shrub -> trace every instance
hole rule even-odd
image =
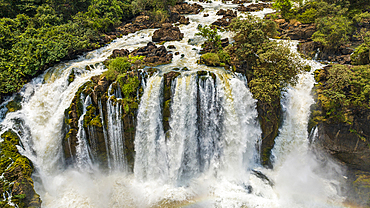
[[[343,16],[337,16],[333,17],[325,17],[320,19],[316,22],[317,30],[313,35],[312,37],[314,41],[322,43],[326,48],[335,50],[339,48],[339,46],[343,45],[347,43],[348,43],[349,37],[350,32],[351,33],[352,29],[351,25],[352,21],[347,18]]]
[[[131,63],[129,61],[127,57],[118,57],[114,59],[109,61],[108,67],[109,69],[117,71],[119,73],[123,73],[127,72],[130,68],[131,67]]]
[[[194,35],[200,35],[205,38],[206,38],[206,42],[201,46],[203,47],[206,45],[211,47],[211,52],[216,52],[221,49],[222,49],[221,42],[221,35],[218,34],[218,32],[217,28],[211,28],[210,26],[206,26],[202,27],[201,25],[197,27],[200,32],[199,32]]]

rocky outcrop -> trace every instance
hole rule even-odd
[[[287,22],[283,19],[278,19],[274,21],[278,24],[278,30],[280,38],[286,39],[299,40],[300,42],[298,46],[298,50],[303,54],[309,57],[314,58],[321,60],[326,60],[332,62],[336,62],[342,64],[350,64],[351,60],[350,56],[354,50],[350,48],[350,45],[343,45],[336,49],[335,50],[326,48],[321,44],[312,40],[311,37],[316,31],[316,28],[314,24],[303,24],[297,21]]]
[[[173,57],[173,54],[168,52],[165,46],[163,46],[157,47],[153,42],[149,42],[146,46],[142,47],[131,52],[132,57],[133,56],[145,56],[144,61],[146,66],[147,65],[153,66],[170,63]]]
[[[316,32],[316,28],[314,24],[303,24],[298,21],[292,22],[288,22],[283,19],[278,19],[274,21],[277,23],[278,27],[278,32],[280,33],[280,37],[283,38],[289,38],[293,40],[305,40],[310,39],[314,32]]]
[[[229,9],[227,10],[220,9],[216,14],[219,15],[223,15],[223,17],[219,19],[212,23],[213,26],[221,27],[225,27],[229,26],[232,20],[233,19],[237,17],[237,12]]]
[[[281,108],[280,99],[277,99],[276,101],[269,103],[262,101],[258,100],[257,104],[258,118],[259,119],[262,132],[262,139],[260,156],[262,164],[267,167],[272,168],[271,158],[271,151],[274,146],[275,142],[275,138],[277,137],[282,120],[282,112]]]
[[[1,174],[0,183],[1,187],[0,192],[2,199],[7,199],[1,201],[0,204],[1,207],[21,207],[19,208],[31,207],[36,208],[41,207],[41,201],[40,196],[36,193],[34,189],[34,184],[31,175],[34,169],[32,164],[30,160],[19,153],[17,146],[20,147],[21,145],[19,138],[15,132],[10,130],[0,135],[3,140],[0,144],[0,154],[1,158],[0,169],[0,176]],[[13,203],[13,205],[9,204]]]
[[[242,4],[240,4],[237,8],[238,11],[243,12],[254,12],[263,10],[265,8],[271,8],[272,6],[272,4],[266,3],[260,3],[256,4],[250,4],[252,5],[245,6]]]
[[[163,129],[165,133],[170,129],[169,123],[169,119],[171,115],[171,113],[170,109],[171,109],[172,91],[171,89],[173,81],[182,73],[178,72],[175,72],[174,71],[164,74],[164,78],[163,95],[162,114],[163,118],[162,119],[163,125]]]
[[[138,16],[134,18],[131,22],[127,23],[116,28],[116,31],[111,33],[105,37],[105,42],[109,42],[109,40],[112,40],[121,35],[125,35],[136,32],[140,30],[147,29],[159,28],[163,27],[163,24],[180,22],[178,23],[183,24],[190,24],[189,18],[184,17],[183,14],[197,14],[203,10],[203,8],[201,5],[194,3],[195,4],[190,4],[182,2],[182,3],[177,4],[169,9],[170,11],[170,17],[158,21],[154,18],[147,12],[143,12]]]
[[[178,4],[172,7],[170,7],[170,11],[171,13],[188,14],[197,14],[203,10],[203,7],[200,5],[196,3],[192,4],[189,4],[185,2]]]
[[[124,123],[122,131],[125,132],[122,139],[124,142],[124,153],[130,170],[132,170],[134,161],[134,142],[136,123],[136,112],[138,108],[141,95],[143,90],[140,88],[141,74],[133,71],[131,71],[117,76],[115,80],[108,80],[104,75],[92,77],[90,81],[81,86],[75,96],[69,108],[65,112],[65,122],[64,127],[65,131],[65,135],[62,143],[64,152],[65,160],[67,166],[75,164],[76,160],[76,148],[78,144],[77,132],[79,131],[78,121],[83,115],[83,126],[80,130],[85,132],[87,143],[91,152],[92,159],[103,169],[109,170],[108,160],[112,161],[112,157],[110,147],[110,140],[108,132],[108,116],[107,105],[118,105],[120,108],[122,122]],[[81,102],[85,102],[88,96],[91,98],[91,102],[86,102],[89,104],[85,109]]]
[[[172,26],[172,24],[168,23],[167,24],[163,24],[162,28],[158,30],[155,31],[152,37],[152,41],[156,42],[171,41],[177,41],[182,40],[182,39],[184,36],[184,34],[180,32],[180,31],[179,27]]]
[[[168,51],[167,50],[165,46],[156,46],[153,42],[149,42],[147,45],[132,51],[131,52],[126,49],[114,49],[112,55],[108,58],[112,59],[117,57],[121,57],[136,56],[144,56],[142,65],[151,66],[155,66],[163,64],[167,64],[171,62],[173,57],[173,54]]]

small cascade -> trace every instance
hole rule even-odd
[[[220,139],[222,133],[222,129],[223,109],[221,103],[221,99],[218,93],[217,88],[215,85],[215,80],[210,76],[208,75],[203,77],[199,78],[199,90],[198,99],[199,104],[198,131],[199,148],[200,160],[200,170],[203,172],[209,169],[211,164],[215,162],[220,156]]]
[[[232,180],[236,180],[243,181],[243,177],[248,177],[248,169],[253,168],[255,165],[257,154],[258,154],[256,145],[260,139],[261,131],[256,120],[257,117],[256,102],[253,98],[247,87],[244,79],[240,79],[227,74],[221,74],[217,80],[217,85],[219,88],[220,95],[223,101],[224,113],[224,124],[222,138],[223,136],[222,147],[223,156],[221,159],[221,166],[226,177]]]
[[[103,106],[101,102],[101,100],[99,100],[98,103],[99,113],[102,123],[103,134],[105,147],[107,156],[107,162],[109,170],[112,170],[111,164],[111,160],[109,154],[109,144],[108,133],[106,129],[107,129],[107,124],[105,122],[103,111]]]
[[[170,126],[170,137],[166,140],[168,151],[170,180],[174,182],[180,183],[188,180],[196,175],[199,171],[199,155],[198,148],[199,150],[197,134],[198,133],[197,124],[197,87],[196,76],[192,75],[181,76],[176,79],[175,92],[172,100]]]
[[[119,85],[115,91],[111,95],[110,93],[112,89],[112,84],[108,90],[109,97],[107,103],[107,117],[108,121],[107,125],[108,129],[107,128],[109,140],[109,157],[110,155],[109,166],[112,171],[117,171],[124,172],[128,171],[127,165],[127,161],[125,160],[124,147],[124,126],[122,118],[122,105],[118,102],[114,101],[114,99],[121,99],[122,96]]]
[[[163,77],[159,76],[152,76],[147,82],[138,112],[137,119],[138,120],[136,129],[135,144],[135,152],[136,150],[134,172],[138,180],[154,180],[161,179],[166,181],[168,177],[168,169],[165,140],[165,137],[163,129],[161,111],[161,90],[163,86]]]
[[[90,96],[85,97],[81,92],[81,100],[83,100],[83,107],[82,105],[83,112],[78,121],[78,132],[77,134],[78,144],[76,148],[77,161],[76,162],[77,167],[82,170],[92,171],[93,167],[93,162],[91,156],[91,151],[87,141],[86,133],[84,127],[84,117],[86,113],[86,110],[87,106],[91,105],[91,100]]]

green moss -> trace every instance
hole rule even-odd
[[[220,66],[221,64],[219,56],[215,53],[207,53],[203,55],[202,55],[200,59],[200,63],[204,64],[208,66]]]
[[[70,74],[68,78],[68,84],[69,84],[74,81],[75,77],[75,73],[73,69],[72,69]]]
[[[98,127],[102,127],[102,123],[100,117],[101,116],[97,116],[93,118],[89,123],[89,125]]]

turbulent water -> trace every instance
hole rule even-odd
[[[206,9],[198,15],[188,15],[191,24],[179,26],[185,37],[182,41],[167,42],[164,46],[173,45],[186,57],[174,56],[172,63],[158,67],[161,72],[146,80],[146,84],[138,111],[135,144],[135,159],[133,173],[129,171],[123,148],[124,140],[121,105],[113,105],[110,97],[107,102],[108,123],[103,123],[104,137],[108,140],[106,148],[109,171],[101,171],[94,161],[94,143],[86,144],[86,133],[83,129],[83,115],[79,121],[77,156],[75,165],[66,169],[64,165],[62,147],[64,111],[70,104],[79,87],[93,76],[101,74],[105,69],[100,63],[110,55],[113,49],[124,48],[131,50],[145,45],[150,41],[153,30],[145,30],[119,38],[107,46],[87,54],[79,59],[57,65],[26,85],[20,93],[23,98],[21,110],[6,115],[1,124],[1,133],[11,128],[19,134],[24,148],[20,148],[20,152],[32,160],[36,170],[33,176],[36,190],[41,196],[43,207],[205,207],[260,207],[264,208],[279,207],[342,207],[343,197],[341,191],[342,173],[340,167],[321,154],[314,153],[309,143],[307,128],[310,106],[314,101],[310,93],[314,83],[312,72],[308,72],[300,75],[298,84],[294,87],[289,87],[283,95],[282,103],[284,112],[284,119],[273,153],[274,169],[266,169],[261,166],[258,158],[261,132],[257,118],[256,102],[249,91],[246,80],[242,75],[226,73],[223,69],[196,64],[203,39],[195,35],[198,24],[209,24],[220,18],[214,14],[221,8],[235,8],[237,5],[213,1],[213,3],[201,3]],[[171,116],[169,122],[170,130],[165,134],[162,123],[161,106],[161,92],[164,82],[162,74],[174,68],[188,67],[189,71],[182,72],[172,84]],[[205,75],[200,79],[195,72],[199,70],[209,71],[217,76]],[[68,85],[68,77],[72,69],[76,72],[76,79]],[[82,96],[84,107],[91,103],[91,98]],[[266,9],[253,15],[261,16],[272,10]],[[321,67],[319,63],[311,62],[313,69]],[[120,99],[120,92],[116,92],[115,97]],[[88,65],[93,66],[91,70],[84,69]],[[229,37],[229,33],[223,33],[222,37]],[[209,13],[209,17],[203,17],[203,13]]]

